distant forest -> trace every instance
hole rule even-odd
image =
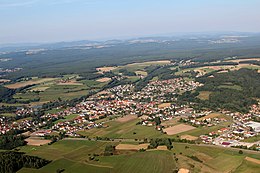
[[[46,76],[58,76],[64,74],[75,73],[87,75],[91,75],[96,72],[95,68],[102,66],[116,66],[136,62],[141,62],[153,60],[167,60],[165,59],[176,61],[188,59],[199,62],[209,62],[223,59],[229,57],[255,57],[260,56],[260,35],[254,35],[256,36],[241,38],[241,42],[230,44],[210,44],[208,40],[211,39],[218,39],[218,37],[199,37],[196,39],[185,38],[185,39],[174,40],[170,38],[162,38],[169,41],[163,42],[139,43],[120,42],[115,44],[113,43],[105,43],[105,48],[98,48],[84,49],[84,46],[78,47],[61,48],[44,50],[35,54],[26,54],[26,51],[16,52],[12,52],[0,55],[0,58],[8,58],[13,59],[10,61],[0,63],[0,68],[15,68],[19,67],[24,69],[23,70],[8,74],[7,78],[12,79],[16,79],[22,77],[33,76],[37,76],[41,77]]]

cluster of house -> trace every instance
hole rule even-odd
[[[19,71],[23,69],[21,68],[19,68],[7,69],[0,68],[0,72],[5,73],[9,73]]]
[[[203,111],[199,113],[194,113],[190,116],[185,117],[181,118],[181,121],[191,125],[195,127],[210,127],[215,126],[219,124],[228,121],[224,118],[215,117],[209,118],[211,117],[207,118],[206,116],[212,112],[210,111]],[[204,117],[206,118],[203,118]]]
[[[206,135],[204,135],[200,136],[200,140],[201,139],[203,143],[207,143],[224,146],[229,147],[240,146],[244,146],[248,148],[249,148],[255,145],[260,151],[260,141],[250,142],[242,142],[248,138],[254,137],[259,135],[260,133],[260,123],[258,122],[253,121],[254,116],[255,117],[259,117],[260,116],[259,111],[260,113],[260,104],[256,105],[253,105],[250,112],[245,114],[241,113],[235,113],[224,111],[222,112],[231,117],[233,118],[233,123],[227,128],[223,128],[216,131],[211,132]]]
[[[159,81],[155,81],[151,82],[140,91],[134,91],[134,86],[129,84],[125,85],[120,85],[110,89],[101,92],[90,97],[86,100],[78,104],[74,107],[69,108],[65,110],[62,110],[56,113],[48,113],[39,117],[37,120],[28,119],[24,119],[10,123],[5,121],[5,130],[7,125],[9,129],[13,128],[25,130],[32,129],[36,131],[43,127],[48,125],[48,128],[56,131],[65,131],[67,135],[76,136],[76,132],[80,130],[87,129],[105,127],[104,123],[95,123],[96,120],[115,115],[126,115],[133,114],[139,116],[147,115],[149,119],[142,120],[141,124],[149,126],[156,126],[154,119],[159,116],[160,121],[166,121],[177,115],[190,115],[194,112],[192,108],[185,107],[184,105],[179,106],[171,104],[175,99],[174,94],[183,91],[190,91],[195,89],[202,84],[192,81],[186,81],[181,78],[174,79]],[[17,116],[26,116],[34,113],[34,109],[19,109],[16,113]],[[79,114],[76,118],[68,120],[64,119],[71,114]],[[50,126],[54,121],[54,125]]]

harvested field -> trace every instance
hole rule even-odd
[[[167,149],[168,151],[167,146],[159,146],[158,145],[157,150],[161,150],[166,151]]]
[[[51,141],[52,140],[47,140],[36,138],[28,138],[24,140],[27,142],[27,145],[38,146],[39,146],[50,143]]]
[[[248,58],[246,59],[241,59],[229,60],[226,62],[237,62],[237,63],[245,61],[260,61],[260,58]]]
[[[129,64],[126,66],[140,66],[155,65],[162,65],[171,63],[171,61],[167,60],[163,60],[159,61],[149,61],[141,63],[135,63]]]
[[[9,82],[11,81],[7,79],[0,79],[0,83],[4,83]]]
[[[141,144],[137,145],[129,144],[120,144],[116,146],[116,150],[134,150],[147,149],[149,145],[150,144]]]
[[[83,85],[83,83],[80,83],[75,80],[70,80],[72,81],[62,82],[57,83],[57,85]]]
[[[223,70],[218,72],[216,73],[227,73],[229,71],[227,70]]]
[[[165,108],[172,106],[171,105],[171,103],[163,103],[159,105],[158,104],[158,108],[162,109]]]
[[[41,79],[32,80],[21,82],[19,82],[14,84],[6,85],[6,87],[11,89],[15,89],[27,86],[29,85],[38,84],[51,81],[56,80],[56,78],[43,78]]]
[[[178,172],[179,173],[189,173],[190,171],[188,169],[180,168]]]
[[[126,115],[126,116],[118,118],[119,119],[116,119],[117,122],[124,123],[138,118],[137,117],[136,115]]]
[[[197,140],[198,138],[198,137],[190,135],[181,135],[180,139],[181,137],[181,139],[192,140]]]
[[[221,70],[232,69],[233,68],[234,70],[235,66],[231,65],[226,65],[228,66],[207,66],[207,68],[214,70]]]
[[[96,70],[103,73],[104,72],[108,72],[113,70],[117,68],[115,67],[99,67],[101,68],[96,68]]]
[[[167,129],[163,129],[163,131],[167,133],[167,135],[173,135],[177,134],[191,130],[196,129],[195,127],[188,125],[184,124],[180,124],[175,126],[174,126],[166,128]]]
[[[260,164],[260,160],[249,157],[245,157],[245,160],[258,164]]]
[[[179,123],[177,122],[179,121],[181,117],[176,117],[174,118],[173,118],[167,121],[164,121],[160,124],[165,127],[173,126]]]
[[[143,71],[135,71],[136,75],[138,75],[147,76],[147,72]]]
[[[51,87],[44,86],[41,86],[31,89],[31,91],[44,91],[48,89],[49,88]]]
[[[111,78],[106,78],[108,77],[104,78],[101,78],[96,80],[96,81],[101,82],[107,82],[111,80]]]
[[[218,117],[223,115],[223,114],[216,112],[212,113],[211,113],[205,116],[198,119],[198,120],[202,120],[205,119]]]

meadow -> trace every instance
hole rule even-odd
[[[75,79],[77,75],[65,75],[65,76],[51,80],[47,81],[39,78],[35,79],[31,79],[33,80],[40,81],[45,81],[43,82],[39,82],[33,86],[28,88],[21,92],[16,93],[13,97],[19,101],[29,101],[31,105],[39,105],[43,103],[56,100],[59,98],[63,100],[69,100],[74,98],[78,98],[82,96],[86,95],[91,91],[97,90],[98,89],[104,86],[108,83],[108,81],[104,82],[100,82],[93,80],[87,80],[75,81]],[[18,83],[23,83],[23,86],[25,82],[23,82],[19,82],[14,84],[10,84],[11,86],[16,85],[18,86],[22,85]],[[68,82],[60,82],[60,81],[65,79],[69,79],[71,78],[73,79]],[[29,81],[26,82],[27,84]]]
[[[116,146],[120,142],[92,141],[76,139],[65,139],[51,145],[35,146],[37,147],[28,146],[20,147],[20,151],[25,152],[30,155],[34,155],[53,160],[52,162],[39,170],[24,168],[19,171],[19,173],[27,173],[31,172],[40,173],[45,173],[54,172],[58,169],[64,169],[64,173],[75,172],[83,173],[87,171],[91,173],[98,172],[104,173],[109,172],[113,172],[117,173],[121,172],[132,173],[138,172],[151,173],[156,173],[161,172],[170,173],[180,168],[188,169],[192,172],[211,172],[215,173],[224,172],[248,172],[257,173],[260,167],[260,165],[250,161],[246,158],[260,159],[260,155],[254,152],[246,151],[242,154],[239,154],[237,149],[220,148],[215,146],[203,146],[179,143],[173,143],[173,149],[169,151],[153,150],[148,150],[144,152],[132,151],[123,151],[111,156],[103,156],[102,154],[106,145],[111,144]],[[93,161],[89,160],[89,156],[95,154],[100,155],[95,157],[99,160]],[[137,144],[137,142],[131,142]]]

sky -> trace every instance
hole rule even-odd
[[[116,39],[121,38],[147,36],[166,34],[173,34],[181,32],[206,32],[227,31],[260,32],[260,0],[0,0],[0,44],[7,43],[48,42],[84,40]]]

